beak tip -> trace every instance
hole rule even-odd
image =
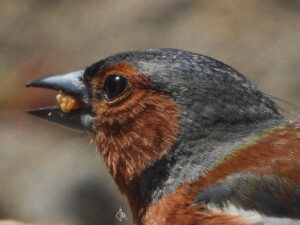
[[[45,115],[45,111],[44,111],[40,109],[34,109],[32,110],[27,110],[26,113],[27,113],[34,116],[41,117],[43,115]]]
[[[38,85],[38,81],[37,83],[38,80],[34,80],[36,81],[27,82],[29,83],[25,84],[25,87],[34,87]]]
[[[32,82],[28,82],[30,83],[25,84],[26,89],[27,87],[31,87],[32,86]]]
[[[29,114],[34,115],[36,110],[26,110],[25,112]]]

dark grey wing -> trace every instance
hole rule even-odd
[[[277,108],[281,114],[285,116],[286,118],[290,119],[295,122],[300,122],[300,106],[292,103],[283,99],[273,96],[266,94],[268,98],[269,98],[276,104]]]
[[[275,217],[286,217],[296,219],[300,219],[300,186],[287,179],[275,175],[271,175],[243,174],[238,173],[228,177],[224,180],[216,184],[212,185],[198,193],[195,198],[195,202],[199,204],[213,204],[220,208],[224,208],[231,203],[236,206],[246,210],[254,210],[265,215]]]

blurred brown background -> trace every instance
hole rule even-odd
[[[88,0],[84,1],[74,0],[0,0],[0,183],[0,218],[13,218],[31,222],[54,223],[65,223],[82,225],[115,224],[130,224],[130,213],[123,198],[118,193],[117,189],[105,169],[101,159],[94,150],[85,135],[64,129],[32,117],[23,112],[28,109],[55,104],[54,92],[38,89],[25,89],[24,84],[30,80],[49,75],[68,72],[84,68],[90,64],[114,53],[151,47],[167,47],[183,49],[208,55],[227,63],[245,75],[265,92],[293,103],[299,105],[300,93],[300,0],[146,0],[142,1],[138,0]],[[129,220],[118,221],[115,216],[121,206]]]

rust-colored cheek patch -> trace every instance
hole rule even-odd
[[[176,141],[176,137],[179,131],[178,112],[178,107],[170,97],[162,93],[149,89],[138,90],[134,89],[129,97],[120,104],[112,106],[106,104],[104,100],[97,105],[99,106],[95,109],[97,113],[97,122],[98,132],[96,136],[96,140],[99,145],[99,149],[110,172],[120,187],[121,191],[126,192],[126,187],[135,177],[139,176],[144,168],[152,162],[159,160],[164,155],[171,150]]]
[[[105,68],[97,73],[89,82],[92,90],[93,102],[92,109],[96,114],[95,124],[97,132],[93,137],[108,169],[118,185],[121,192],[127,195],[133,210],[138,208],[137,183],[135,183],[136,178],[142,173],[143,169],[152,163],[159,160],[167,153],[172,150],[172,146],[177,142],[176,138],[179,131],[179,109],[175,102],[167,95],[151,88],[151,82],[144,76],[138,73],[138,69],[124,62]],[[108,101],[103,97],[102,88],[106,78],[115,73],[119,74],[127,79],[129,87],[127,92],[112,102]]]

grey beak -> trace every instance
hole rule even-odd
[[[30,110],[27,112],[33,115],[49,121],[54,122],[66,127],[78,130],[87,130],[95,132],[94,124],[93,123],[95,116],[95,114],[90,110],[90,106],[85,105],[81,108],[67,113],[62,112],[58,106],[47,107],[38,109]],[[26,85],[26,87],[35,87],[46,88],[56,90],[73,96],[78,98],[82,100],[87,90],[86,91],[83,81],[82,83],[84,71],[78,71],[74,72],[60,75],[56,75],[44,78],[39,79],[31,82]]]
[[[52,76],[39,79],[26,84],[26,87],[35,87],[46,88],[55,90],[63,92],[63,93],[71,95],[75,97],[82,98],[84,93],[84,86],[82,82],[84,72],[85,71],[82,70],[78,71],[65,74],[57,75]]]

